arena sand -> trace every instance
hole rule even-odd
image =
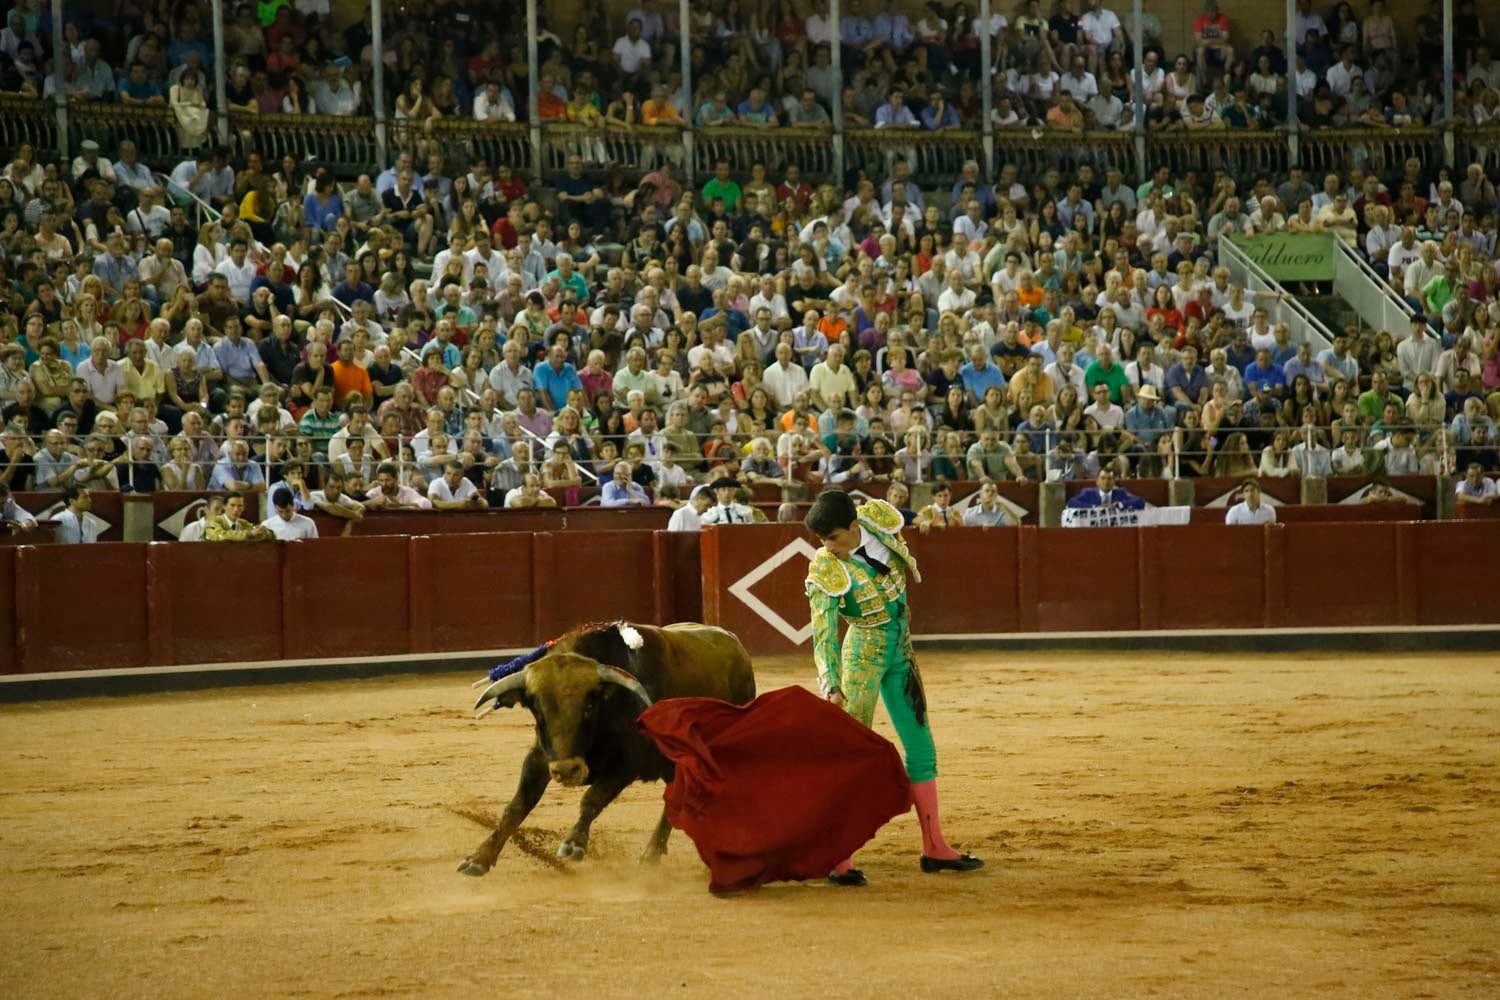
[[[889,825],[859,858],[873,884],[863,891],[785,884],[727,900],[708,896],[703,866],[680,833],[660,869],[641,871],[634,861],[658,812],[661,786],[634,786],[598,821],[592,858],[562,871],[544,861],[572,821],[579,793],[553,787],[529,823],[525,852],[511,846],[487,878],[463,878],[453,868],[485,833],[469,816],[495,815],[510,795],[531,725],[515,711],[472,722],[468,676],[398,678],[0,707],[0,995],[8,998],[659,997],[1448,997],[1500,995],[1500,658],[1489,656],[1324,657],[1163,655],[942,655],[923,656],[936,725],[949,837],[990,861],[982,874],[927,876],[916,871],[917,827],[911,814]],[[758,663],[761,690],[806,680],[806,661],[787,657]]]

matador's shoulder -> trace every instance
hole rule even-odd
[[[901,514],[894,506],[883,500],[869,500],[858,507],[858,516],[861,521],[887,534],[896,534],[904,527],[904,520]]]
[[[848,569],[840,559],[825,549],[819,549],[809,563],[806,582],[809,591],[816,589],[829,596],[837,597],[842,595],[850,589],[852,582]]]

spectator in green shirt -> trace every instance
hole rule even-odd
[[[333,386],[322,386],[315,391],[313,406],[301,418],[299,428],[302,434],[311,439],[315,451],[326,454],[329,439],[341,429],[340,415],[332,409],[333,395]]]
[[[1123,391],[1128,382],[1123,367],[1115,363],[1110,346],[1105,345],[1100,347],[1097,358],[1085,371],[1084,380],[1086,387],[1090,388],[1097,383],[1103,383],[1109,388],[1110,402],[1118,404],[1123,402]]]
[[[728,160],[720,159],[715,166],[715,174],[705,185],[702,190],[702,199],[707,204],[717,197],[723,200],[726,213],[733,213],[742,195],[741,189],[737,182],[730,178]]]
[[[1429,316],[1440,316],[1443,309],[1453,297],[1460,282],[1458,264],[1454,261],[1447,264],[1444,273],[1431,279],[1422,290],[1423,297]]]

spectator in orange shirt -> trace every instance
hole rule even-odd
[[[1064,92],[1060,94],[1058,103],[1046,113],[1046,122],[1048,127],[1059,131],[1082,132],[1084,128],[1084,117],[1070,93]]]
[[[823,334],[830,345],[837,343],[845,331],[849,330],[849,322],[841,313],[831,310],[817,324],[817,331]]]
[[[681,126],[683,121],[676,108],[670,101],[667,87],[662,84],[657,84],[652,87],[650,98],[641,105],[640,115],[642,124],[650,126],[657,125],[672,125]]]
[[[555,93],[555,79],[549,74],[540,76],[538,90],[538,111],[540,119],[544,122],[549,121],[565,121],[567,117],[567,103]]]
[[[347,397],[354,392],[360,392],[365,400],[371,400],[373,393],[372,386],[367,370],[355,363],[355,354],[353,340],[347,337],[337,344],[338,359],[332,366],[334,374],[334,406],[342,407]]]

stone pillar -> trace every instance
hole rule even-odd
[[[150,494],[127,493],[122,495],[122,540],[126,542],[149,542],[153,540],[155,527],[153,502]]]
[[[1063,481],[1049,481],[1039,484],[1037,521],[1040,527],[1061,527],[1061,514],[1066,502],[1066,489]]]
[[[1455,483],[1455,476],[1445,475],[1436,476],[1437,491],[1435,501],[1436,516],[1440,520],[1452,520],[1456,518]]]
[[[1171,506],[1185,506],[1192,507],[1195,503],[1196,490],[1194,480],[1181,478],[1168,480],[1168,501]]]
[[[1328,486],[1326,478],[1320,477],[1303,477],[1300,482],[1301,488],[1300,503],[1304,505],[1323,505],[1328,503]]]

